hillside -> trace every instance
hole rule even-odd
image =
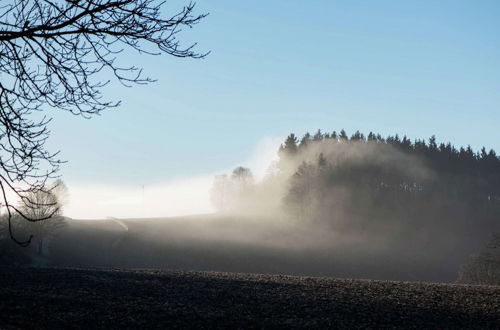
[[[319,276],[441,282],[453,282],[457,279],[459,266],[467,256],[480,250],[482,241],[472,248],[455,244],[441,247],[429,254],[420,243],[409,240],[397,245],[390,245],[372,238],[368,240],[362,236],[337,235],[320,227],[308,227],[280,222],[276,219],[254,219],[217,215],[204,215],[172,218],[89,221],[68,221],[68,226],[59,232],[50,243],[47,253],[49,262],[41,265],[64,267],[148,268],[278,274],[287,274],[303,276]]]
[[[65,328],[179,328],[208,327],[231,328],[277,328],[303,327],[314,328],[440,328],[479,328],[483,329],[499,327],[500,321],[500,287],[362,280],[204,272],[186,272],[143,270],[132,271],[77,269],[5,268],[0,271],[0,296],[0,327],[4,329],[33,328],[42,329]]]

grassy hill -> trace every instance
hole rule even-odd
[[[246,218],[216,215],[201,215],[173,218],[139,219],[111,219],[100,221],[68,220],[68,225],[54,237],[50,243],[46,265],[60,267],[149,268],[279,274],[307,276],[323,276],[388,280],[403,280],[441,282],[455,282],[459,267],[467,256],[480,248],[468,250],[458,244],[433,248],[431,253],[421,242],[404,241],[400,244],[388,243],[375,237],[336,235],[332,231],[319,227],[305,227],[298,224],[283,223],[278,219],[266,219]]]

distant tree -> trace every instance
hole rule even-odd
[[[324,136],[319,128],[318,131],[314,134],[313,139],[313,141],[319,141],[323,140]]]
[[[406,137],[408,136],[404,135],[402,140],[401,141],[401,147],[405,152],[409,152],[413,150],[413,146],[411,140]]]
[[[351,136],[351,140],[354,141],[359,141],[364,140],[364,136],[359,130],[357,131]]]
[[[295,172],[289,179],[289,189],[284,199],[284,205],[288,213],[301,220],[309,220],[315,218],[325,210],[323,204],[328,198],[325,189],[327,186],[328,168],[328,162],[323,153],[320,153],[313,163],[305,161],[300,164]]]
[[[343,129],[342,129],[339,134],[339,139],[345,141],[347,141],[349,139],[345,130]]]
[[[486,246],[486,250],[474,255],[469,256],[460,267],[458,281],[462,283],[475,284],[500,285],[500,233],[493,233],[491,236],[489,241]]]
[[[233,211],[238,208],[243,204],[244,204],[251,187],[253,186],[253,177],[251,169],[240,166],[234,169],[230,177],[225,174],[216,176],[211,191],[211,201],[217,211]]]
[[[289,155],[293,155],[297,152],[298,148],[298,140],[295,134],[291,133],[280,147],[279,152],[280,154]]]
[[[26,233],[31,234],[30,241],[33,237],[36,243],[36,252],[41,255],[44,251],[44,245],[57,231],[65,225],[65,220],[63,216],[63,208],[67,195],[67,186],[60,180],[58,180],[46,190],[39,190],[30,192],[27,196],[29,201],[28,203],[21,203],[20,208],[24,215],[32,219],[47,219],[43,221],[33,221],[20,224]],[[21,220],[18,215],[17,219]]]
[[[299,149],[305,149],[309,144],[312,140],[312,138],[309,132],[306,132],[306,133],[301,140],[299,144]]]
[[[432,135],[430,139],[429,137],[429,142],[428,147],[429,145],[429,151],[432,153],[437,152],[438,149],[436,141],[436,136],[434,135]]]
[[[303,220],[309,219],[315,209],[314,201],[317,200],[318,194],[318,167],[314,164],[303,161],[290,179],[290,187],[287,194],[284,199],[286,208],[289,214]]]
[[[230,182],[226,174],[222,174],[224,175],[219,175],[215,176],[213,185],[211,189],[210,194],[211,201],[217,211],[222,211],[226,210],[231,187],[230,186]]]
[[[47,125],[51,118],[43,115],[33,115],[38,112],[46,113],[50,109],[69,112],[75,115],[89,117],[100,113],[106,109],[118,106],[119,102],[103,99],[101,93],[108,80],[101,80],[106,73],[125,86],[148,83],[154,80],[143,76],[140,67],[120,65],[117,60],[123,57],[122,50],[136,51],[140,54],[165,54],[177,57],[199,58],[205,56],[194,51],[192,45],[182,47],[177,37],[182,27],[191,27],[199,22],[205,15],[194,15],[194,3],[189,4],[177,12],[164,17],[161,12],[164,8],[164,2],[153,0],[54,0],[4,0],[0,8],[0,72],[2,79],[0,91],[0,187],[3,197],[3,205],[7,210],[10,237],[21,245],[27,246],[30,241],[19,241],[12,235],[11,222],[12,214],[19,213],[26,221],[38,221],[44,218],[31,218],[18,208],[14,200],[20,199],[23,204],[35,207],[28,197],[38,191],[48,193],[44,183],[55,177],[61,163],[55,153],[49,152],[44,145],[50,134]]]
[[[250,169],[240,166],[238,167],[237,167],[233,170],[231,178],[234,183],[236,187],[237,191],[241,192],[248,188],[252,183],[253,185],[253,175]]]
[[[325,158],[323,153],[321,152],[318,157],[317,164],[319,169],[322,169],[326,167],[327,166],[327,162],[326,158]]]

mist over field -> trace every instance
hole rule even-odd
[[[500,1],[414,1],[292,1],[26,0],[3,0],[0,9],[0,329],[256,329],[498,329],[500,321],[500,151],[500,64]]]
[[[92,205],[92,201],[80,198],[86,194],[101,202],[86,211],[89,218],[114,210],[100,221],[71,220],[51,238],[44,263],[65,266],[186,269],[384,279],[434,281],[456,281],[461,266],[470,255],[488,251],[486,245],[492,234],[500,229],[497,219],[499,200],[496,182],[498,167],[499,160],[490,152],[476,153],[469,149],[456,149],[450,145],[440,144],[432,137],[429,142],[396,137],[383,138],[370,133],[369,139],[357,132],[349,139],[345,133],[322,134],[319,130],[314,137],[307,133],[300,141],[292,133],[282,145],[259,144],[268,148],[260,152],[256,151],[247,163],[260,165],[255,176],[251,168],[241,166],[213,176],[204,176],[141,189],[126,187],[90,187],[75,194],[84,205]],[[161,213],[187,216],[158,217]],[[483,180],[489,175],[489,183]]]
[[[142,184],[132,184],[125,180],[118,184],[104,180],[104,182],[66,182],[71,188],[68,203],[64,206],[66,216],[76,219],[103,219],[107,217],[132,218],[179,216],[184,215],[212,213],[216,210],[210,199],[210,191],[212,187],[214,178],[219,172],[213,173],[202,173],[198,175],[186,177],[182,176],[169,180],[158,179],[157,181],[147,180]],[[256,180],[261,180],[266,174],[271,164],[276,161],[277,155],[276,151],[283,139],[282,137],[268,137],[258,140],[241,163],[251,168]],[[221,172],[232,171],[231,166]],[[160,177],[166,173],[158,173]],[[241,164],[233,164],[234,167]]]

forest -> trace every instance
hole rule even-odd
[[[279,160],[274,164],[265,178],[259,182],[252,181],[251,170],[239,167],[229,176],[216,177],[213,192],[213,198],[221,211],[237,214],[255,214],[278,217],[304,228],[321,230],[332,241],[329,249],[334,253],[339,253],[340,244],[346,256],[361,246],[366,251],[379,251],[379,255],[388,258],[396,253],[411,259],[420,257],[428,261],[434,258],[462,260],[469,254],[498,255],[498,239],[493,239],[500,228],[498,218],[500,214],[500,159],[493,150],[474,151],[470,146],[457,148],[450,143],[439,143],[434,135],[427,140],[419,139],[413,141],[404,136],[397,135],[384,137],[371,132],[366,136],[358,131],[349,137],[345,131],[324,133],[318,130],[314,135],[307,133],[300,139],[293,134],[289,135],[279,149]],[[223,198],[221,187],[227,192]]]
[[[9,238],[6,215],[0,217],[0,265],[4,267],[3,278],[16,301],[35,298],[38,304],[34,318],[42,318],[54,304],[64,304],[66,300],[55,301],[45,293],[55,287],[62,292],[78,291],[81,303],[65,316],[65,322],[85,324],[86,306],[100,306],[102,320],[125,320],[131,310],[165,306],[170,314],[173,308],[164,304],[164,296],[173,295],[170,301],[185,301],[182,306],[219,306],[220,301],[228,302],[224,309],[245,305],[248,297],[259,306],[273,306],[270,310],[286,310],[308,321],[311,309],[297,303],[308,289],[318,293],[311,302],[318,316],[326,310],[323,292],[328,287],[329,311],[345,305],[341,318],[370,325],[383,314],[390,318],[380,327],[394,326],[394,313],[403,324],[424,320],[433,326],[453,313],[457,327],[488,328],[498,320],[496,305],[500,266],[500,223],[500,160],[494,151],[483,148],[478,152],[469,147],[456,147],[448,143],[438,143],[434,135],[426,141],[369,133],[366,137],[358,131],[349,137],[345,131],[341,132],[306,134],[300,139],[291,133],[276,151],[278,157],[263,178],[254,177],[250,168],[238,166],[229,174],[219,174],[214,179],[211,198],[217,213],[182,217],[125,219],[110,218],[98,221],[74,220],[63,216],[64,201],[68,192],[61,181],[55,183],[52,192],[32,194],[31,200],[50,205],[44,212],[55,216],[42,222],[28,223],[18,216],[12,218],[17,235],[22,238],[34,235],[30,246],[22,249]],[[9,319],[18,324],[27,323],[23,315],[6,303]],[[193,318],[180,307],[173,319],[180,324],[191,324]],[[225,316],[213,322],[230,326],[238,322]],[[268,307],[261,312],[253,310],[256,320],[267,320]],[[132,294],[125,299],[108,299],[114,295],[124,297],[122,281]],[[123,312],[116,312],[115,301],[126,301]],[[233,292],[235,297],[220,300],[221,292]],[[209,310],[203,312],[204,320],[218,314]],[[400,306],[387,312],[387,297],[395,300],[388,306]],[[13,264],[38,268],[12,268]],[[151,324],[164,322],[159,315]],[[455,284],[433,284],[424,282],[450,282]],[[411,306],[425,306],[413,311]],[[32,209],[21,209],[28,215]]]
[[[109,219],[98,221],[73,220],[61,217],[66,191],[61,182],[54,194],[36,197],[54,199],[58,202],[57,216],[47,221],[26,224],[20,217],[12,217],[15,233],[23,239],[34,233],[33,244],[25,249],[19,249],[9,238],[6,216],[0,223],[0,244],[4,252],[0,263],[82,267],[128,267],[211,270],[385,279],[436,281],[454,281],[496,283],[499,266],[500,160],[494,151],[483,148],[478,152],[469,147],[455,147],[449,143],[438,143],[434,135],[426,141],[369,133],[366,137],[358,131],[349,137],[344,130],[325,134],[318,130],[315,134],[306,134],[300,139],[291,133],[276,151],[278,156],[263,178],[255,178],[249,168],[238,166],[230,173],[215,176],[211,193],[212,202],[217,213],[173,218],[137,219]],[[470,278],[485,266],[488,278]]]
[[[349,138],[343,129],[340,133],[322,134],[320,130],[313,136],[306,134],[299,142],[292,133],[279,150],[281,159],[278,167],[292,163],[297,167],[290,179],[289,187],[285,197],[285,204],[290,213],[312,221],[327,222],[335,220],[333,215],[339,212],[339,206],[351,215],[351,222],[360,221],[363,225],[378,226],[390,222],[402,222],[418,226],[425,224],[440,226],[469,227],[480,227],[497,221],[500,209],[500,160],[494,150],[487,151],[483,146],[480,152],[474,152],[470,146],[457,148],[449,143],[437,143],[434,135],[427,142],[423,140],[410,141],[405,135],[402,139],[397,135],[384,138],[379,134],[369,133],[367,137],[358,131]]]
[[[470,146],[457,148],[450,143],[437,143],[435,135],[427,141],[419,139],[412,141],[405,136],[401,138],[397,135],[384,138],[379,134],[370,133],[366,136],[358,131],[349,138],[345,131],[322,134],[320,129],[313,135],[306,133],[300,140],[291,133],[279,149],[279,161],[273,165],[268,174],[261,183],[254,183],[250,169],[237,167],[230,178],[226,175],[216,177],[212,197],[217,209],[235,208],[252,200],[252,196],[261,195],[271,182],[286,182],[280,204],[289,215],[302,220],[337,225],[335,214],[349,211],[351,225],[357,219],[365,225],[381,225],[385,222],[396,221],[418,224],[426,223],[480,226],[495,220],[500,210],[500,159],[493,150],[482,149],[476,153]],[[227,191],[224,198],[221,189],[224,185]],[[232,205],[222,205],[223,198]],[[228,187],[234,185],[233,192]]]

